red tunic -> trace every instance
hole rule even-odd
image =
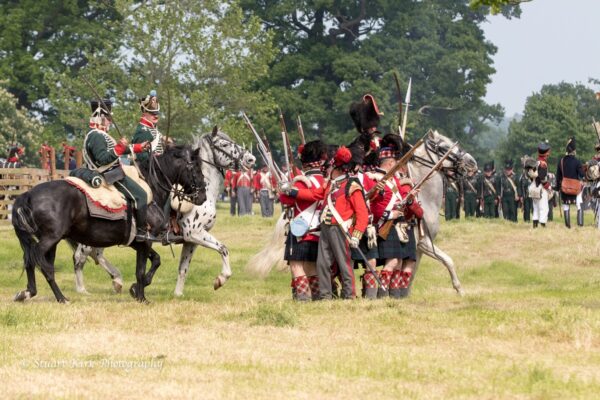
[[[297,200],[306,201],[311,201],[326,200],[332,191],[332,199],[336,210],[344,221],[353,218],[354,223],[349,230],[350,234],[360,238],[367,228],[369,215],[364,196],[359,183],[350,181],[354,187],[350,187],[349,194],[350,195],[346,196],[346,187],[349,181],[347,178],[340,183],[339,188],[336,188],[331,180],[325,186],[315,190],[307,189],[302,189],[297,192]],[[333,225],[337,223],[335,217],[331,216],[330,221],[326,216],[324,223]]]
[[[234,173],[232,170],[227,170],[225,174],[224,181],[224,186],[226,189],[234,187],[233,186],[233,182],[232,184]]]
[[[391,200],[394,196],[392,188],[386,184],[384,187],[383,193],[381,192],[376,193],[370,200],[371,208],[375,224],[377,224],[383,215],[391,201],[398,205],[408,195],[412,188],[412,185],[409,179],[399,179],[396,175],[391,181],[398,190],[395,200]],[[423,211],[419,203],[415,199],[406,204],[405,205],[403,211],[405,218],[408,220],[413,217],[422,218],[423,214]],[[382,178],[385,172],[386,171],[378,170],[377,173],[372,176],[374,180],[378,180]]]
[[[284,205],[292,208],[294,213],[294,218],[302,212],[313,205],[317,201],[306,200],[292,197],[281,193],[279,197],[281,203]],[[320,170],[310,170],[312,171],[307,171],[305,177],[309,179],[313,178],[317,180],[319,184],[319,189],[312,181],[310,189],[303,181],[299,180],[294,183],[293,187],[300,191],[301,190],[305,190],[309,191],[316,190],[322,190],[326,183],[324,178]],[[316,242],[319,240],[319,236],[309,233],[300,239],[302,240],[312,241]],[[316,215],[317,219],[323,207],[322,203],[317,206]]]
[[[242,171],[238,171],[234,176],[232,180],[232,187],[233,189],[237,189],[239,187],[247,187],[252,188],[253,179],[252,170],[248,170],[243,172]]]
[[[262,172],[262,171],[255,174],[253,180],[253,186],[255,191],[266,190],[272,190],[276,185],[276,181],[274,177],[268,172]],[[270,187],[265,184],[270,178]]]

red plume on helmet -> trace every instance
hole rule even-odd
[[[334,159],[334,164],[336,167],[340,167],[349,164],[352,159],[352,154],[350,150],[346,147],[344,146],[340,146],[342,147],[339,147],[335,154]]]
[[[297,149],[298,155],[298,157],[301,157],[304,149],[304,144],[300,144]]]

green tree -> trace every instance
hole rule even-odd
[[[5,82],[0,82],[0,121],[3,121],[0,125],[0,156],[6,157],[9,148],[16,144],[25,147],[25,153],[22,158],[23,162],[30,164],[34,163],[36,159],[36,153],[41,142],[40,136],[42,128],[41,124],[36,120],[30,117],[24,108],[17,108],[17,99],[6,89],[2,86]]]
[[[470,4],[472,8],[477,9],[483,7],[489,7],[492,13],[495,14],[507,12],[507,8],[518,5],[522,3],[529,2],[533,0],[471,0]]]
[[[600,104],[595,98],[595,94],[593,90],[581,84],[571,84],[563,82],[555,85],[544,85],[539,93],[535,93],[527,99],[523,116],[520,121],[514,121],[510,124],[507,138],[500,146],[498,154],[500,159],[511,158],[517,160],[525,154],[535,155],[538,143],[547,139],[552,149],[551,165],[555,164],[560,156],[564,154],[567,141],[570,136],[576,137],[578,155],[582,160],[589,159],[594,153],[594,145],[598,140],[592,126],[592,119],[600,114]]]
[[[224,2],[213,0],[200,2],[188,0],[168,2],[144,2],[118,0],[116,6],[123,20],[120,57],[90,57],[89,66],[80,71],[93,79],[100,92],[116,99],[115,118],[126,136],[131,135],[140,116],[138,99],[146,95],[153,89],[157,89],[163,117],[158,128],[173,137],[184,140],[197,133],[205,131],[211,124],[218,124],[235,138],[249,140],[249,134],[242,124],[239,113],[243,108],[253,113],[261,113],[274,106],[268,94],[255,89],[254,82],[268,73],[268,65],[274,54],[271,35],[263,30],[259,20],[251,16],[245,16],[235,1]],[[52,101],[61,105],[60,120],[74,129],[89,114],[88,105],[80,100],[91,97],[91,92],[82,82],[64,74],[49,76],[49,80],[61,82],[54,86]]]
[[[74,74],[87,65],[90,55],[104,53],[108,44],[113,42],[118,49],[119,30],[114,27],[119,26],[120,15],[116,11],[111,1],[18,0],[0,1],[0,76],[8,81],[7,88],[17,99],[17,104],[47,119],[51,119],[56,111],[48,101],[50,89],[44,75],[49,71],[60,73]]]
[[[274,32],[276,45],[281,49],[272,65],[271,73],[262,81],[262,87],[271,91],[288,118],[288,126],[295,114],[302,114],[308,136],[325,138],[328,142],[341,143],[351,140],[354,130],[348,114],[348,106],[369,91],[376,97],[385,113],[383,126],[397,127],[397,96],[392,76],[394,69],[400,72],[404,91],[409,77],[414,80],[408,131],[409,137],[415,138],[430,128],[436,128],[460,140],[472,150],[478,142],[474,139],[486,121],[501,116],[503,112],[499,106],[487,106],[483,100],[486,85],[494,71],[491,57],[496,51],[495,46],[486,40],[480,25],[485,21],[486,12],[471,9],[467,0],[392,1],[340,0],[269,1],[241,0],[248,13],[257,13],[269,31]],[[272,115],[270,133],[276,139],[276,118]],[[424,116],[416,112],[423,106],[427,106]],[[511,16],[518,16],[518,8],[513,8]]]

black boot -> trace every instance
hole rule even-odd
[[[154,241],[158,241],[158,239],[151,233],[147,230],[147,205],[137,207],[136,211],[136,215],[137,231],[136,235],[135,240],[139,242]]]
[[[571,228],[570,219],[570,210],[565,210],[564,213],[565,226],[570,229]]]
[[[537,228],[538,226],[538,220],[533,220],[533,228]]]
[[[544,228],[546,227],[546,224],[544,223],[539,224]]]
[[[577,212],[577,225],[579,226],[583,226],[584,224],[584,220],[583,209],[578,209]]]

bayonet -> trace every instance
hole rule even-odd
[[[297,126],[298,132],[300,136],[301,140],[301,142],[303,145],[307,143],[306,142],[302,124],[301,119],[299,114],[297,117]]]
[[[398,136],[399,134],[402,138],[402,128],[403,106],[403,102],[400,85],[398,75],[396,71],[394,71],[393,74],[395,82],[398,100],[399,113],[398,116]]]

